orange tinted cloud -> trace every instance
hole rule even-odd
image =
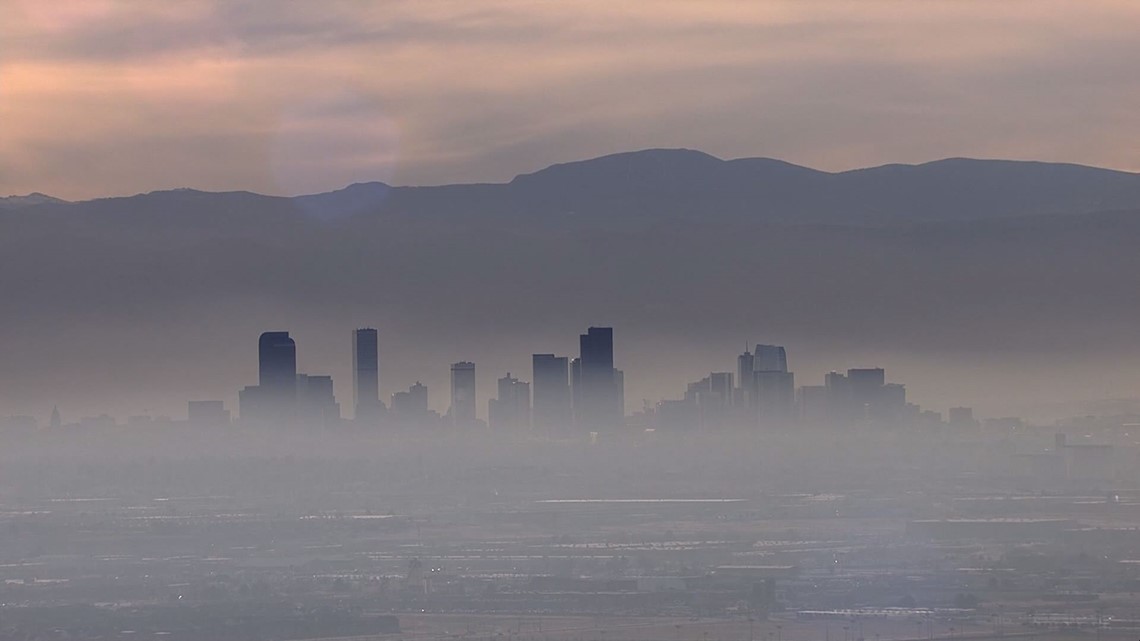
[[[1139,45],[1132,33],[1140,8],[1135,2],[1022,0],[866,0],[557,2],[404,0],[384,3],[262,1],[157,3],[115,0],[7,1],[0,41],[0,193],[43,191],[67,197],[87,197],[181,186],[286,193],[335,188],[354,180],[381,179],[404,183],[498,180],[554,162],[640,147],[685,145],[723,156],[768,155],[827,169],[959,155],[1041,158],[1140,169],[1130,134],[1140,128],[1140,117],[1130,108],[1140,96]]]

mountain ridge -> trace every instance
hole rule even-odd
[[[1140,290],[1140,180],[1137,176],[1077,167],[949,160],[929,166],[830,174],[770,160],[719,160],[696,154],[661,151],[566,167],[512,184],[398,187],[368,182],[305,198],[180,190],[74,203],[44,203],[25,209],[0,208],[0,285],[6,294],[0,336],[7,368],[0,375],[0,402],[28,402],[42,389],[56,396],[88,394],[92,380],[109,381],[100,393],[142,402],[163,388],[192,391],[202,381],[217,381],[212,398],[255,379],[255,337],[267,327],[287,327],[303,337],[305,367],[350,381],[343,359],[347,327],[365,325],[383,327],[390,392],[419,379],[445,390],[447,369],[423,365],[467,359],[494,373],[521,367],[531,351],[573,352],[576,333],[593,323],[618,327],[631,398],[662,398],[714,368],[730,366],[740,338],[766,336],[801,353],[815,345],[832,355],[801,380],[815,382],[824,366],[893,364],[919,353],[960,360],[962,377],[972,378],[977,359],[1025,355],[1024,368],[992,374],[991,383],[1024,376],[1033,388],[1063,395],[1077,376],[1055,366],[1082,355],[1140,353],[1134,337]],[[720,354],[714,362],[688,362],[693,353]],[[66,371],[41,366],[55,358],[70,364]],[[1114,376],[1134,376],[1131,362]],[[1059,380],[1040,373],[1065,371]]]
[[[675,169],[684,161],[699,162],[706,167],[778,171],[818,177],[839,177],[889,173],[901,171],[913,174],[938,169],[974,169],[983,167],[1054,172],[1065,171],[1140,181],[1140,173],[1077,163],[954,156],[916,163],[892,163],[834,171],[822,170],[772,157],[756,156],[723,159],[699,150],[683,148],[651,148],[610,154],[583,159],[555,163],[533,171],[518,174],[506,182],[449,183],[426,185],[391,185],[378,181],[354,182],[333,190],[295,195],[268,194],[247,190],[228,190],[218,191],[187,187],[155,190],[133,194],[100,196],[93,198],[69,201],[38,192],[33,192],[25,196],[14,195],[0,198],[0,203],[21,206],[32,206],[42,204],[81,204],[99,200],[122,199],[159,194],[179,193],[222,194],[246,194],[268,198],[305,199],[355,192],[367,189],[400,190],[422,190],[470,187],[504,187],[521,184],[538,177],[586,168],[592,171],[617,168],[621,163],[638,162],[638,168]]]

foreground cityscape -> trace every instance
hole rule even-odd
[[[417,383],[381,402],[378,331],[352,331],[352,418],[344,418],[330,377],[298,373],[296,340],[286,332],[265,332],[257,342],[259,381],[242,389],[236,418],[221,401],[191,400],[187,421],[136,417],[121,424],[106,416],[65,423],[57,409],[43,429],[33,419],[8,418],[0,464],[0,639],[279,639],[356,638],[569,641],[761,641],[1044,638],[1132,639],[1140,624],[1140,416],[1088,416],[1041,426],[1010,418],[976,420],[969,408],[953,408],[946,417],[907,403],[904,385],[888,382],[881,367],[828,373],[822,385],[796,387],[784,347],[758,344],[737,357],[735,371],[713,372],[688,386],[681,397],[625,415],[622,371],[615,367],[613,329],[593,326],[581,335],[577,357],[535,354],[529,383],[509,373],[499,379],[484,422],[476,414],[476,364],[452,364],[449,412],[430,412],[427,387]]]

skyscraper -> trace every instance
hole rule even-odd
[[[734,404],[741,405],[747,405],[750,401],[750,390],[753,379],[754,363],[754,355],[748,350],[746,344],[746,350],[737,357],[737,379],[736,381],[737,389],[733,397]]]
[[[273,403],[283,403],[295,400],[297,368],[296,361],[296,344],[287,332],[274,331],[261,334],[259,341],[259,386],[266,401]]]
[[[881,368],[859,368],[847,370],[847,377],[856,418],[861,419],[872,418],[874,407],[880,403],[883,388],[885,384],[885,371]]]
[[[622,421],[623,411],[621,404],[621,390],[618,389],[614,366],[613,349],[613,329],[608,327],[589,327],[587,333],[580,336],[580,381],[581,392],[576,395],[581,407],[575,407],[575,416],[581,430],[590,431],[617,428]]]
[[[353,367],[354,417],[358,420],[374,420],[382,404],[379,398],[378,355],[378,331],[371,328],[363,328],[354,330],[352,337],[353,343]]]
[[[475,364],[467,361],[455,363],[451,367],[451,406],[450,413],[453,426],[472,426],[476,420]]]
[[[810,386],[806,385],[799,388],[798,395],[798,417],[801,423],[811,426],[825,425],[831,419],[829,400],[828,387],[821,385]]]
[[[533,413],[533,425],[536,430],[547,434],[567,430],[572,424],[571,390],[568,369],[568,358],[555,356],[554,354],[533,354],[532,359]]]
[[[761,345],[757,344],[755,348],[753,367],[754,371],[773,372],[787,372],[788,370],[786,351],[783,346],[767,345]]]
[[[490,426],[494,429],[519,431],[529,429],[531,409],[530,384],[511,376],[509,371],[506,376],[498,380],[498,398],[489,400],[488,417]]]
[[[305,427],[331,427],[340,421],[340,405],[335,400],[333,380],[330,376],[321,376],[297,374],[297,416]]]
[[[287,332],[274,331],[261,334],[258,344],[259,384],[255,386],[248,386],[239,392],[239,413],[242,420],[275,424],[289,423],[294,417],[297,395],[296,344]]]
[[[791,421],[795,414],[795,393],[794,374],[784,371],[755,371],[754,376],[755,405],[760,423],[768,425],[781,425]]]
[[[794,376],[788,370],[786,350],[783,346],[757,344],[754,351],[752,376],[748,392],[750,409],[762,424],[779,424],[788,422],[794,418],[795,396]]]

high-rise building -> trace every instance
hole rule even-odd
[[[737,357],[737,377],[736,382],[737,388],[733,396],[733,402],[737,405],[745,405],[749,404],[750,389],[753,378],[752,372],[754,371],[754,355],[748,350],[746,345],[746,350]]]
[[[787,372],[788,370],[786,351],[783,346],[767,345],[761,345],[757,344],[755,348],[753,367],[753,371],[772,372]]]
[[[851,392],[850,382],[845,374],[836,371],[832,371],[825,375],[825,385],[827,396],[828,417],[830,421],[840,423],[845,422],[856,417],[857,412],[855,410]]]
[[[354,416],[356,420],[375,420],[382,406],[379,395],[378,346],[378,331],[371,328],[355,329],[352,335],[353,369]]]
[[[340,421],[340,406],[335,399],[333,381],[330,376],[318,376],[302,374],[298,374],[296,379],[297,399],[297,415],[304,427],[331,427]]]
[[[255,386],[248,386],[239,392],[239,414],[242,421],[275,424],[288,423],[293,419],[297,396],[296,344],[287,332],[276,331],[262,333],[258,342],[259,384]]]
[[[754,382],[755,406],[761,423],[767,425],[781,425],[791,421],[795,415],[795,393],[794,374],[784,371],[754,371]]]
[[[810,386],[806,385],[799,388],[798,393],[798,417],[801,423],[811,426],[818,426],[827,424],[831,420],[831,415],[828,390],[827,386]]]
[[[732,372],[715,372],[710,374],[710,390],[717,398],[719,403],[726,406],[731,403],[734,378]]]
[[[857,368],[847,370],[847,379],[855,418],[860,420],[872,418],[875,406],[881,403],[883,388],[885,384],[885,371],[881,368]]]
[[[575,408],[575,415],[580,429],[587,431],[597,431],[618,428],[622,421],[624,410],[621,405],[622,392],[618,387],[613,354],[613,329],[608,327],[589,327],[586,334],[580,336],[580,391],[577,395],[580,406]]]
[[[451,403],[450,416],[454,426],[473,426],[476,421],[476,404],[475,363],[465,361],[456,363],[451,366]]]
[[[535,429],[541,433],[548,434],[563,432],[571,428],[573,419],[567,357],[559,357],[552,354],[533,354],[532,359],[533,413],[533,424]]]
[[[268,400],[286,402],[296,399],[296,377],[297,373],[296,344],[287,332],[264,332],[259,339],[259,385]]]
[[[786,350],[783,346],[756,344],[752,359],[753,369],[748,379],[746,397],[749,409],[755,420],[767,425],[785,424],[795,418],[795,396],[794,375],[788,371]],[[738,357],[738,365],[745,359]]]
[[[725,427],[730,418],[734,392],[732,372],[715,372],[700,380],[688,385],[683,401],[696,407],[697,422],[685,428],[689,430],[700,429],[704,431],[715,431]],[[667,411],[672,411],[674,418],[684,415],[679,405],[664,406]]]
[[[519,431],[529,429],[530,425],[531,403],[530,384],[511,376],[509,371],[506,376],[498,380],[498,398],[489,400],[488,409],[488,421],[492,429]]]

